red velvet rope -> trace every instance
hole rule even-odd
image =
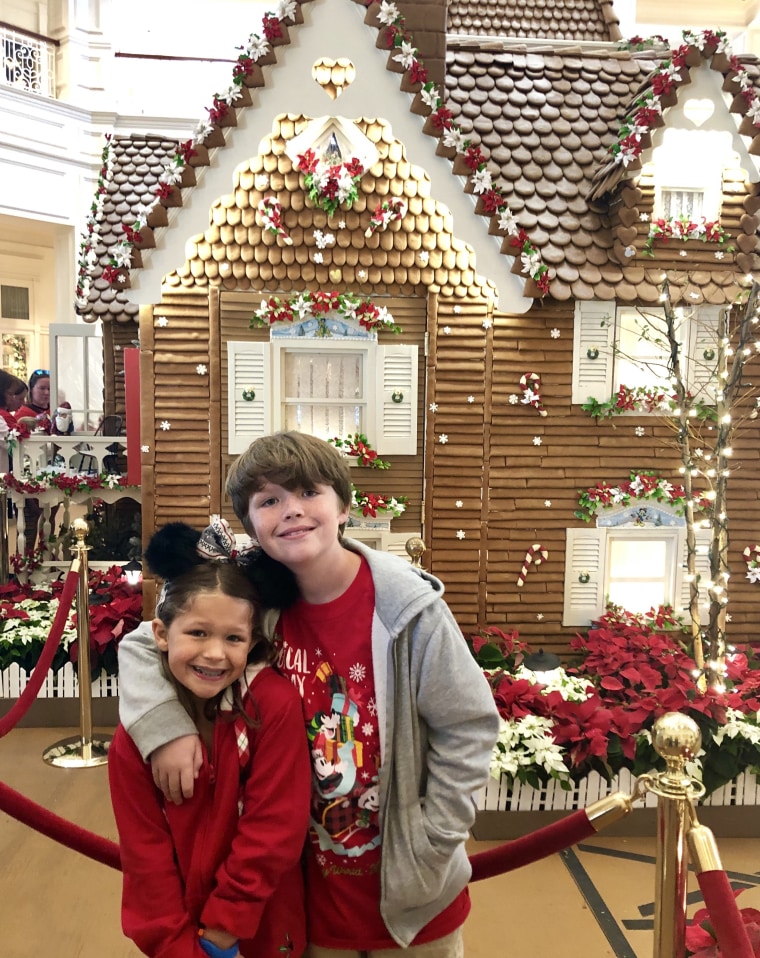
[[[55,617],[51,626],[50,632],[31,677],[16,703],[0,721],[0,739],[15,727],[18,722],[24,716],[35,699],[47,675],[60,642],[76,591],[79,575],[76,571],[70,571],[66,577]]]
[[[725,958],[754,958],[754,952],[726,873],[722,870],[700,872],[697,878],[717,941],[720,954]]]
[[[0,808],[15,819],[63,845],[114,869],[121,870],[119,849],[118,845],[63,818],[27,798],[0,781]]]
[[[550,825],[514,841],[505,843],[494,848],[471,856],[472,874],[471,881],[477,881],[513,870],[541,859],[571,846],[596,833],[588,818],[584,808]]]

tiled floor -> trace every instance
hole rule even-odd
[[[624,838],[599,835],[568,851],[515,872],[471,885],[473,909],[465,930],[466,958],[533,958],[542,954],[560,954],[565,958],[648,958],[653,954],[652,927],[655,838]],[[2,958],[137,958],[139,951],[122,937],[119,922],[120,875],[56,844],[0,813],[0,921]],[[42,749],[75,732],[67,729],[16,729],[0,742],[0,779],[34,800],[97,833],[115,839],[105,768],[69,770],[49,767],[41,761]],[[760,909],[760,813],[745,837],[718,840],[723,863],[733,881],[748,886],[739,903]],[[473,853],[497,843],[472,841]],[[690,902],[691,911],[699,906],[698,891]]]

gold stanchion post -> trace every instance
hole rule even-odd
[[[420,537],[415,536],[408,539],[405,544],[405,549],[411,560],[411,564],[417,568],[422,568],[421,562],[422,556],[426,550],[424,542]]]
[[[88,593],[88,565],[87,554],[89,547],[84,543],[89,527],[83,518],[74,519],[73,527],[76,543],[73,551],[75,555],[72,570],[77,569],[79,576],[76,596],[78,656],[77,665],[80,712],[80,734],[60,741],[49,747],[43,752],[43,760],[49,764],[61,767],[92,767],[107,763],[107,755],[112,736],[108,735],[93,736],[92,725],[92,701],[90,651],[90,627]]]
[[[676,713],[666,713],[654,723],[652,734],[653,748],[666,761],[666,770],[651,777],[648,789],[658,795],[654,933],[654,958],[684,958],[685,948],[686,902],[688,858],[685,839],[692,799],[704,791],[703,787],[688,777],[685,772],[686,761],[696,756],[701,744],[701,734],[697,725],[690,717]]]
[[[4,584],[9,581],[10,571],[10,551],[9,534],[8,511],[8,501],[6,489],[0,490],[0,584]]]

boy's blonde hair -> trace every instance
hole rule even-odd
[[[226,493],[230,498],[236,515],[249,535],[253,534],[248,513],[251,496],[269,482],[290,490],[310,487],[318,484],[332,486],[342,506],[349,509],[352,499],[351,477],[347,462],[336,448],[324,440],[306,433],[290,431],[272,434],[255,440],[231,465],[226,482]]]

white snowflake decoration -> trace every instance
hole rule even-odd
[[[458,315],[461,314],[461,306],[457,303],[453,308],[453,312]]]
[[[358,279],[362,280],[362,281],[366,279],[367,275],[367,274],[366,270],[362,269],[361,269],[357,271],[357,275]]]
[[[365,737],[369,737],[374,733],[374,728],[372,724],[367,722],[362,725],[362,732]]]
[[[263,192],[268,188],[269,184],[269,179],[268,175],[263,173],[258,173],[255,178],[255,188],[260,191]]]
[[[339,229],[345,229],[346,227],[346,221],[342,219],[341,219],[338,224]]]
[[[141,445],[141,452],[144,453],[149,453],[150,449],[150,445]]]
[[[544,500],[544,502],[545,508],[550,508],[552,504],[552,501],[549,499]]]
[[[456,508],[463,508],[464,502],[460,499],[456,500],[455,504]]]
[[[167,327],[169,323],[168,317],[162,316],[157,319],[157,326],[162,327]]]
[[[475,402],[475,398],[472,394],[467,397],[467,401],[470,405],[471,404]]]
[[[366,674],[366,667],[360,663],[355,663],[349,667],[349,678],[354,682],[359,683],[365,680]]]
[[[541,446],[542,444],[542,437],[538,436],[534,436],[532,441],[534,446]]]
[[[442,332],[443,330],[444,335],[450,335],[451,331],[451,327],[449,326],[444,326]]]
[[[196,367],[196,371],[198,375],[202,376],[207,374],[209,368],[204,364],[198,364]]]
[[[553,328],[550,333],[551,337],[551,338],[556,339],[560,338],[561,334],[561,330],[557,328]]]
[[[433,413],[437,413],[439,406],[436,402],[433,402],[429,404],[429,411]]]
[[[493,325],[492,321],[488,318],[485,318],[482,323],[482,327],[486,330],[490,329]]]
[[[324,259],[322,252],[317,251],[313,255],[313,261],[318,264],[322,264]]]
[[[645,428],[641,426],[639,426],[635,428],[635,435],[638,437],[643,437],[645,434]]]
[[[418,256],[420,264],[424,266],[428,264],[429,260],[429,252],[424,250],[419,252]]]
[[[542,621],[544,617],[544,614],[542,613],[538,613],[536,614],[536,618],[538,621]]]
[[[374,697],[369,700],[367,707],[369,714],[373,717],[377,715],[377,705]]]
[[[447,444],[449,440],[448,439],[448,435],[446,434],[441,434],[439,437],[439,442],[442,444]]]
[[[516,394],[511,394],[508,401],[511,405],[515,405],[519,403],[519,396]]]
[[[461,541],[461,540],[465,539],[466,535],[465,531],[461,529],[457,530],[456,535],[457,539]]]
[[[168,420],[165,420],[161,421],[160,426],[161,430],[165,431],[169,431],[171,428],[171,424]]]

